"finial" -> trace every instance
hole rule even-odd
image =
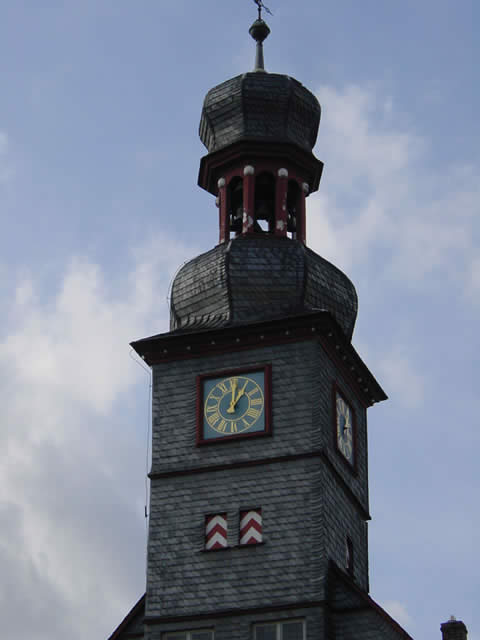
[[[262,8],[271,15],[273,15],[271,11],[263,4],[262,0],[254,0],[258,8],[258,18],[252,25],[248,31],[257,44],[256,49],[255,72],[265,72],[263,50],[263,41],[268,37],[270,30],[267,24],[263,20],[261,14]]]
[[[258,10],[258,20],[262,20],[261,12],[263,8],[268,14],[273,16],[273,14],[270,10],[269,8],[264,5],[262,0],[255,0],[253,1],[257,4]]]

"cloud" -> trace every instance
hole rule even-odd
[[[380,604],[402,627],[407,627],[412,624],[412,620],[407,610],[406,606],[402,603],[398,601],[394,600],[389,600]]]
[[[78,639],[98,634],[100,627],[107,635],[144,588],[144,525],[142,516],[146,424],[138,425],[139,408],[135,406],[134,384],[147,388],[148,382],[130,357],[128,343],[134,338],[168,329],[168,309],[164,295],[174,271],[186,256],[199,252],[180,245],[161,235],[135,252],[119,292],[100,266],[83,257],[73,258],[53,290],[47,296],[44,282],[24,272],[17,278],[16,285],[0,302],[5,314],[0,341],[0,380],[2,391],[2,413],[0,435],[0,555],[3,587],[0,591],[0,613],[16,627],[3,632],[7,637],[28,638],[72,637]],[[141,409],[147,413],[147,392]]]
[[[383,97],[373,88],[350,86],[342,90],[322,86],[318,93],[319,101],[325,105],[318,143],[319,155],[328,159],[320,192],[309,198],[309,240],[314,249],[346,270],[358,268],[377,280],[394,281],[402,286],[417,290],[440,286],[443,278],[454,282],[465,289],[478,261],[477,241],[479,233],[480,171],[477,166],[458,166],[447,161],[433,169],[433,149],[410,125],[402,124],[402,114],[398,114],[390,97]]]
[[[8,153],[9,149],[9,141],[8,137],[6,133],[0,130],[0,184],[7,182],[11,178],[13,170],[11,165],[9,161]]]
[[[424,400],[426,380],[418,372],[418,367],[412,364],[410,350],[406,346],[396,345],[393,350],[379,358],[376,364],[380,376],[390,394],[406,408],[415,408],[420,406]]]

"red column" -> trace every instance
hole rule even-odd
[[[288,170],[282,167],[278,172],[276,187],[275,221],[275,228],[274,233],[278,236],[287,236],[287,202],[288,180]]]
[[[243,215],[242,234],[251,233],[254,231],[255,214],[254,208],[255,204],[255,170],[253,166],[248,165],[244,167],[243,194]]]
[[[308,194],[310,189],[308,183],[303,183],[302,188],[300,192],[299,203],[299,210],[297,213],[296,227],[297,227],[296,235],[297,239],[304,244],[306,243],[306,197]]]
[[[227,191],[225,178],[223,177],[219,179],[217,184],[218,188],[217,206],[219,207],[219,243],[222,243],[229,239],[230,233],[228,216],[227,215]]]

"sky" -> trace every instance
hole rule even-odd
[[[196,186],[199,160],[206,153],[197,135],[203,97],[212,86],[253,68],[254,45],[247,31],[256,14],[251,0],[0,0],[0,399],[0,612],[3,639],[47,640],[106,638],[145,591],[146,524],[144,514],[149,429],[150,377],[128,347],[132,340],[168,330],[168,289],[178,266],[217,243],[217,213],[213,197]],[[292,75],[313,91],[322,103],[322,117],[315,155],[326,164],[319,191],[307,198],[308,245],[345,271],[358,288],[359,312],[353,343],[390,398],[369,410],[370,584],[372,597],[390,612],[415,639],[440,640],[439,625],[453,615],[467,624],[470,640],[480,640],[479,502],[478,329],[480,318],[480,194],[478,45],[479,5],[471,0],[300,0],[269,0],[271,35],[265,44],[266,70]]]

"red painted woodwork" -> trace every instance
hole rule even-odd
[[[348,399],[344,392],[342,391],[337,382],[334,382],[332,388],[332,406],[333,430],[334,448],[343,464],[348,468],[351,473],[357,475],[358,471],[357,464],[357,431],[356,412],[352,402]],[[352,435],[353,457],[353,464],[346,459],[338,446],[337,433],[337,406],[336,399],[337,393],[351,409],[352,415]]]
[[[288,172],[279,176],[277,171],[276,193],[275,210],[275,228],[274,233],[278,236],[287,236],[287,202],[288,180]]]
[[[272,392],[272,366],[268,364],[263,366],[248,368],[241,368],[230,370],[225,370],[197,376],[196,381],[196,446],[202,445],[215,444],[248,438],[259,437],[272,434],[272,404],[271,400]],[[258,372],[264,371],[264,415],[265,425],[263,431],[258,431],[234,434],[205,439],[203,434],[204,422],[204,395],[203,384],[206,379],[232,376]]]
[[[213,550],[222,549],[227,547],[227,513],[220,513],[222,514],[217,514],[206,516],[205,521],[205,550]]]
[[[248,545],[263,543],[263,529],[262,512],[261,508],[257,508],[246,511],[240,511],[240,545]]]

